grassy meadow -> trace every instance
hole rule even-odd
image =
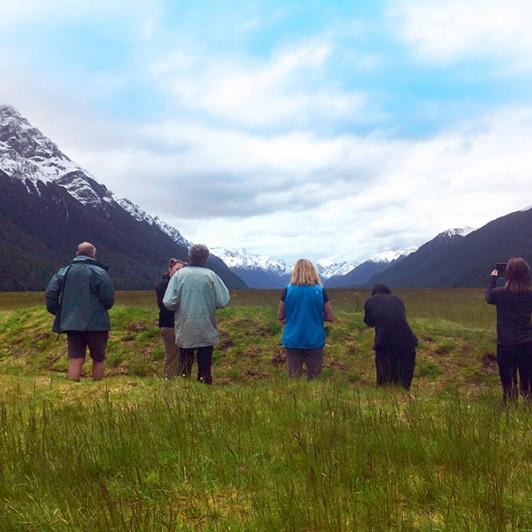
[[[218,313],[221,341],[214,352],[212,388],[181,379],[166,381],[160,378],[163,356],[152,292],[118,292],[117,305],[111,312],[113,327],[108,348],[106,381],[69,383],[66,379],[66,339],[50,333],[51,317],[39,305],[43,294],[0,294],[0,530],[532,530],[532,437],[529,405],[501,406],[495,355],[495,311],[484,303],[481,290],[412,290],[399,292],[406,302],[410,322],[420,340],[414,384],[409,394],[398,388],[375,389],[372,345],[373,333],[362,322],[362,307],[368,292],[353,290],[328,291],[338,319],[329,329],[323,378],[318,382],[288,382],[280,340],[281,328],[274,315],[280,291],[241,291],[233,294],[231,305]]]

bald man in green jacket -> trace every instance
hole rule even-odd
[[[114,304],[114,290],[112,282],[107,273],[107,267],[96,261],[96,249],[90,242],[82,242],[78,247],[76,256],[71,263],[57,271],[48,284],[45,295],[47,310],[55,316],[53,327],[54,332],[67,334],[69,361],[68,377],[72,380],[80,380],[82,368],[88,346],[93,362],[92,374],[95,381],[104,377],[106,347],[110,322],[108,311]]]

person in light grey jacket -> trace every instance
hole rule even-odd
[[[164,306],[175,313],[176,344],[180,349],[180,365],[183,376],[190,377],[195,353],[196,354],[198,367],[198,380],[206,384],[212,384],[211,368],[213,347],[219,340],[219,336],[217,328],[216,309],[222,308],[228,304],[230,299],[229,291],[217,274],[205,266],[209,257],[209,251],[206,246],[199,244],[192,246],[189,251],[189,266],[181,269],[170,279],[163,301]]]

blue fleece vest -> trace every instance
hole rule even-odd
[[[324,301],[323,288],[319,285],[288,285],[285,302],[285,315],[286,321],[282,339],[284,347],[291,349],[319,349],[324,347],[325,343],[324,316]]]

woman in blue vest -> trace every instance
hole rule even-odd
[[[278,311],[278,319],[285,322],[282,340],[286,353],[288,372],[289,377],[300,377],[303,372],[303,368],[305,364],[309,380],[320,376],[323,362],[323,351],[325,343],[325,334],[324,321],[334,322],[334,314],[326,292],[321,285],[320,279],[312,262],[306,259],[299,259],[293,269],[290,283],[283,291]]]

